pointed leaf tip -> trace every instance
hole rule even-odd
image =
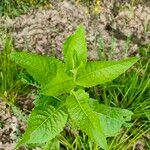
[[[129,58],[117,61],[98,61],[88,62],[85,67],[79,70],[78,70],[76,82],[78,85],[86,87],[90,87],[107,82],[114,80],[116,78],[127,70],[140,59],[136,57],[131,57],[133,58]]]

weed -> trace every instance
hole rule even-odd
[[[50,143],[59,143],[59,139],[57,138],[64,129],[66,124],[68,123],[78,128],[88,135],[91,142],[94,142],[95,147],[99,146],[103,148],[103,149],[107,149],[107,144],[106,137],[115,136],[119,131],[122,125],[127,126],[129,121],[131,120],[132,112],[128,110],[113,107],[109,107],[105,105],[100,104],[98,100],[90,98],[88,93],[83,90],[85,88],[92,87],[104,83],[108,82],[116,78],[123,73],[128,69],[136,62],[137,62],[138,58],[128,58],[124,60],[116,61],[99,61],[87,62],[87,50],[85,38],[85,31],[83,26],[79,26],[74,34],[68,37],[64,44],[63,52],[64,56],[64,62],[60,60],[53,57],[43,56],[32,54],[25,52],[13,52],[11,56],[13,60],[22,67],[26,69],[29,74],[35,79],[39,85],[39,100],[36,101],[34,110],[32,112],[28,122],[28,127],[22,139],[18,143],[16,148],[24,144],[37,143],[41,144],[46,142],[45,148],[46,150]]]

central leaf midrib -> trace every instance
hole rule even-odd
[[[45,122],[48,122],[46,121],[50,119],[50,117],[52,117],[55,113],[56,112],[63,107],[65,106],[62,106],[56,109],[55,108],[51,106],[53,108],[54,108],[55,111],[48,117],[46,117],[48,118],[44,120],[33,132],[30,133],[35,134],[33,133],[37,131],[36,130],[40,128]]]
[[[99,72],[107,68],[111,68],[112,66],[116,65],[116,64],[112,64],[111,66],[102,68],[100,69],[95,70],[91,72],[87,73],[83,76],[81,76],[78,78],[76,79],[78,80],[82,80],[82,79],[87,77],[94,73]],[[117,64],[118,67],[118,65],[124,66],[121,64]]]
[[[84,110],[84,109],[78,100],[75,94],[73,93],[76,100],[81,109],[85,115],[88,119],[90,123],[94,128],[95,130],[95,127],[91,121],[88,116]]]

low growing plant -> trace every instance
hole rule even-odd
[[[58,137],[63,130],[67,122],[72,121],[78,128],[88,135],[89,139],[94,142],[102,148],[107,150],[107,143],[106,138],[108,137],[115,136],[119,131],[122,126],[127,126],[129,121],[131,120],[132,112],[128,110],[105,106],[107,105],[100,104],[98,100],[90,98],[88,93],[84,89],[111,81],[116,78],[123,73],[128,69],[136,62],[137,62],[138,58],[128,58],[123,60],[117,61],[87,61],[87,50],[85,38],[85,31],[83,26],[79,26],[75,32],[75,33],[68,37],[64,44],[63,51],[64,57],[64,61],[62,61],[53,57],[43,56],[33,54],[25,52],[13,52],[11,56],[14,61],[21,66],[26,69],[28,73],[32,76],[39,85],[39,99],[36,103],[34,108],[29,118],[28,123],[27,129],[22,138],[17,144],[16,149],[22,145],[27,144],[46,144],[45,150],[55,142],[55,143],[59,144]]]

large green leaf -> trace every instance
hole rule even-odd
[[[49,105],[45,106],[41,105],[41,106],[36,107],[32,112],[28,122],[28,125],[25,133],[20,141],[17,146],[18,147],[26,143],[44,143],[54,138],[62,131],[66,123],[67,119],[67,115],[64,111],[62,106],[56,109],[52,106]]]
[[[56,74],[58,75],[49,82],[42,88],[41,93],[44,95],[51,96],[55,96],[60,95],[66,92],[70,92],[70,90],[72,90],[75,86],[75,84],[72,77],[69,77],[66,73],[62,73],[60,74]]]
[[[92,62],[88,62],[84,70],[83,68],[79,70],[78,71],[76,82],[77,84],[81,86],[88,87],[94,86],[98,84],[101,84],[106,82],[111,81],[116,78],[123,73],[128,69],[136,62],[137,62],[138,58],[129,58],[124,60],[118,61],[102,61],[104,62],[98,61]]]
[[[85,64],[87,61],[87,50],[85,36],[85,31],[83,26],[81,25],[80,25],[75,32],[75,33],[68,37],[64,44],[63,51],[64,55],[64,59],[66,64],[68,68],[68,70],[72,70],[79,67],[81,63]]]
[[[85,92],[83,90],[79,90],[76,92],[72,91],[70,96],[66,99],[66,105],[68,109],[68,111],[71,117],[84,132],[100,146],[105,149],[107,148],[107,144],[105,134],[104,136],[103,130],[99,121],[99,117],[98,116],[91,108],[89,104],[89,95]]]
[[[26,69],[27,71],[39,84],[44,85],[54,77],[56,76],[57,72],[64,69],[65,68],[63,63],[59,60],[55,58],[46,56],[35,55],[35,54],[24,52],[13,52],[11,55],[12,59],[18,64],[22,67]]]
[[[89,99],[90,107],[91,105],[92,109],[98,113],[100,120],[100,122],[104,131],[106,136],[108,137],[115,136],[119,133],[120,130],[123,125],[125,126],[129,123],[130,125],[129,121],[131,121],[131,117],[133,114],[131,111],[124,109],[112,107],[107,106],[99,103],[98,100],[93,99]]]

